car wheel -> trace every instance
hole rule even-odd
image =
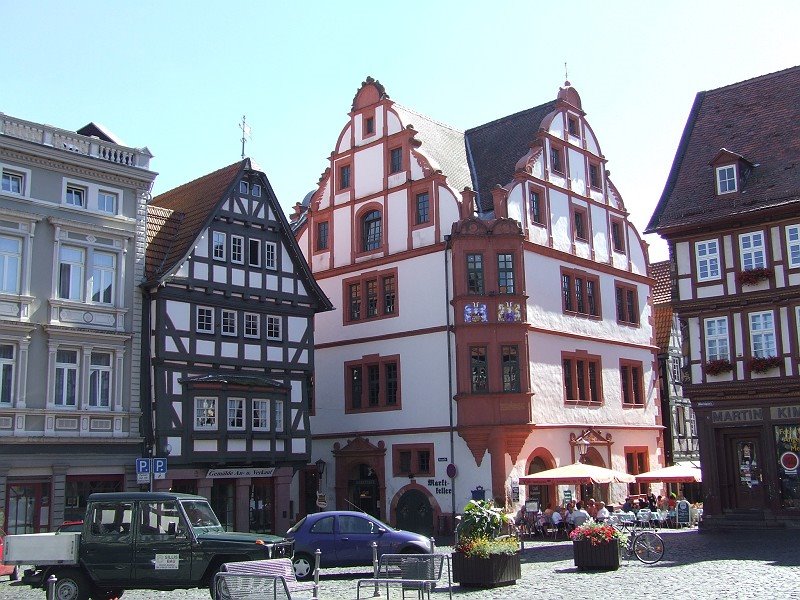
[[[81,572],[76,570],[69,569],[61,571],[55,573],[56,581],[54,588],[54,596],[55,600],[89,600],[89,588],[85,578]]]
[[[230,600],[231,596],[226,583],[224,579],[219,582],[218,589],[215,590],[215,577],[212,575],[211,581],[209,583],[209,590],[212,600]],[[215,574],[222,571],[222,562],[214,567],[211,573]]]
[[[304,580],[313,577],[314,563],[312,559],[308,554],[300,553],[293,556],[292,560],[295,576],[298,580]]]

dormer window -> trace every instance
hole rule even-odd
[[[727,165],[727,166],[716,167],[716,174],[717,194],[720,195],[735,192],[737,191],[736,165]]]

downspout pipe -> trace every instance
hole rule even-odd
[[[449,260],[452,249],[451,246],[451,235],[445,235],[444,269],[445,279],[445,301],[446,323],[447,349],[448,379],[449,434],[450,448],[450,460],[451,464],[455,464],[454,450],[455,442],[453,386],[453,367],[452,344],[452,325],[450,317],[451,300],[450,295],[450,267]],[[456,506],[456,495],[455,478],[451,476],[451,511],[453,522],[453,527],[455,527]]]

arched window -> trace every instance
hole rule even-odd
[[[371,211],[363,217],[362,224],[362,247],[363,251],[368,251],[380,248],[382,235],[381,230],[381,213],[378,211]]]

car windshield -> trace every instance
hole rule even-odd
[[[191,526],[193,530],[210,531],[218,531],[222,533],[223,529],[210,506],[207,502],[199,501],[182,501],[181,503]]]
[[[306,519],[306,517],[303,517],[303,518],[290,528],[287,532],[287,534],[293,533],[299,530],[302,526]]]

